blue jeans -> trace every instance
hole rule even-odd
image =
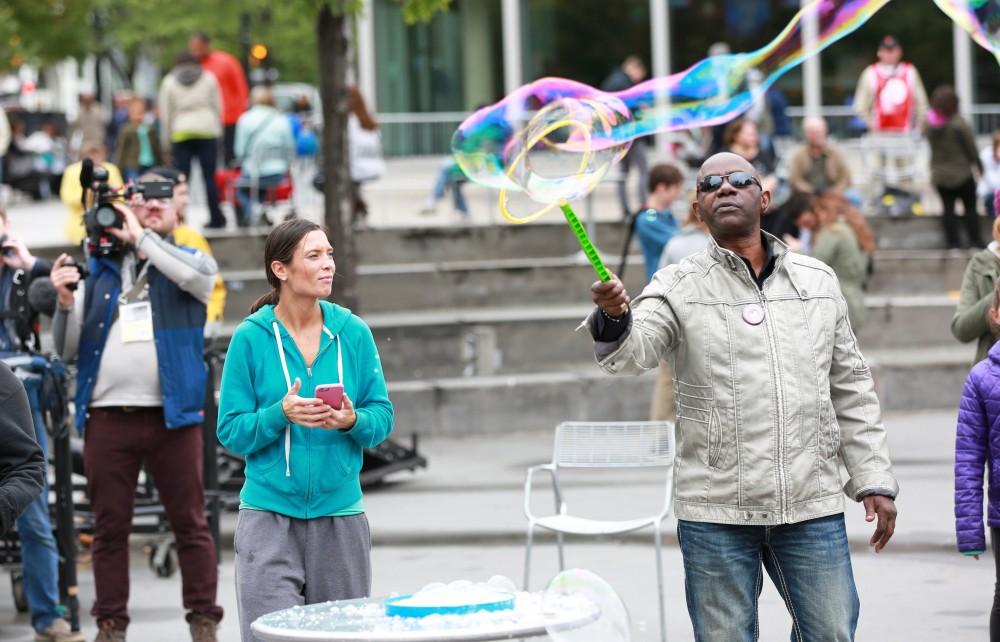
[[[468,206],[462,191],[462,186],[467,180],[459,174],[453,163],[442,166],[433,189],[432,196],[435,203],[443,198],[447,189],[451,189],[453,197],[453,202],[455,209],[465,216],[469,214]]]
[[[58,551],[54,537],[48,509],[48,483],[43,484],[43,492],[24,512],[15,522],[21,544],[23,584],[33,626],[38,631],[45,629],[56,619],[63,616],[59,604],[58,581]],[[47,436],[39,404],[40,375],[33,375],[23,381],[32,409],[36,439],[47,459]]]
[[[780,593],[792,617],[791,642],[849,642],[854,640],[859,612],[859,601],[854,581],[843,515],[839,514],[793,524],[774,526],[746,526],[678,521],[678,535],[684,563],[687,606],[697,642],[754,642],[759,636],[757,607],[765,569]]]
[[[235,193],[240,206],[238,223],[245,226],[254,222],[252,203],[251,186],[254,180],[252,176],[242,172],[239,182],[240,186]],[[256,176],[257,192],[257,199],[259,203],[265,199],[267,190],[278,187],[284,180],[286,174],[270,174]]]

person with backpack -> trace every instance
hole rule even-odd
[[[925,120],[928,109],[928,99],[919,73],[915,66],[902,60],[903,50],[895,36],[885,35],[880,42],[877,51],[878,61],[865,68],[859,79],[856,90],[853,105],[856,114],[865,122],[872,133],[902,133],[920,129]]]

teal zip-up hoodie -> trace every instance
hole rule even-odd
[[[241,494],[242,504],[300,519],[328,516],[358,504],[362,496],[359,478],[364,448],[372,448],[386,438],[393,428],[393,408],[389,400],[376,346],[370,328],[349,310],[321,300],[324,323],[318,355],[309,369],[288,331],[276,319],[273,306],[267,305],[245,319],[233,334],[222,375],[218,425],[219,440],[227,449],[246,458],[246,478]],[[308,428],[287,422],[281,403],[288,389],[284,367],[290,381],[301,378],[301,397],[313,397],[316,385],[341,383],[355,406],[356,425],[348,431]]]

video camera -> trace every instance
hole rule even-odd
[[[172,199],[174,183],[168,180],[132,183],[124,187],[112,187],[108,182],[109,175],[106,169],[100,166],[94,166],[90,160],[86,159],[81,170],[81,185],[83,189],[83,203],[85,208],[91,203],[84,215],[88,254],[102,258],[117,257],[124,251],[124,244],[115,236],[108,233],[108,229],[122,229],[124,225],[124,217],[114,206],[114,202],[124,202],[136,195],[141,195],[147,199]]]

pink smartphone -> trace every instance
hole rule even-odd
[[[322,384],[315,387],[315,396],[334,409],[340,410],[342,406],[344,393],[343,384]]]

